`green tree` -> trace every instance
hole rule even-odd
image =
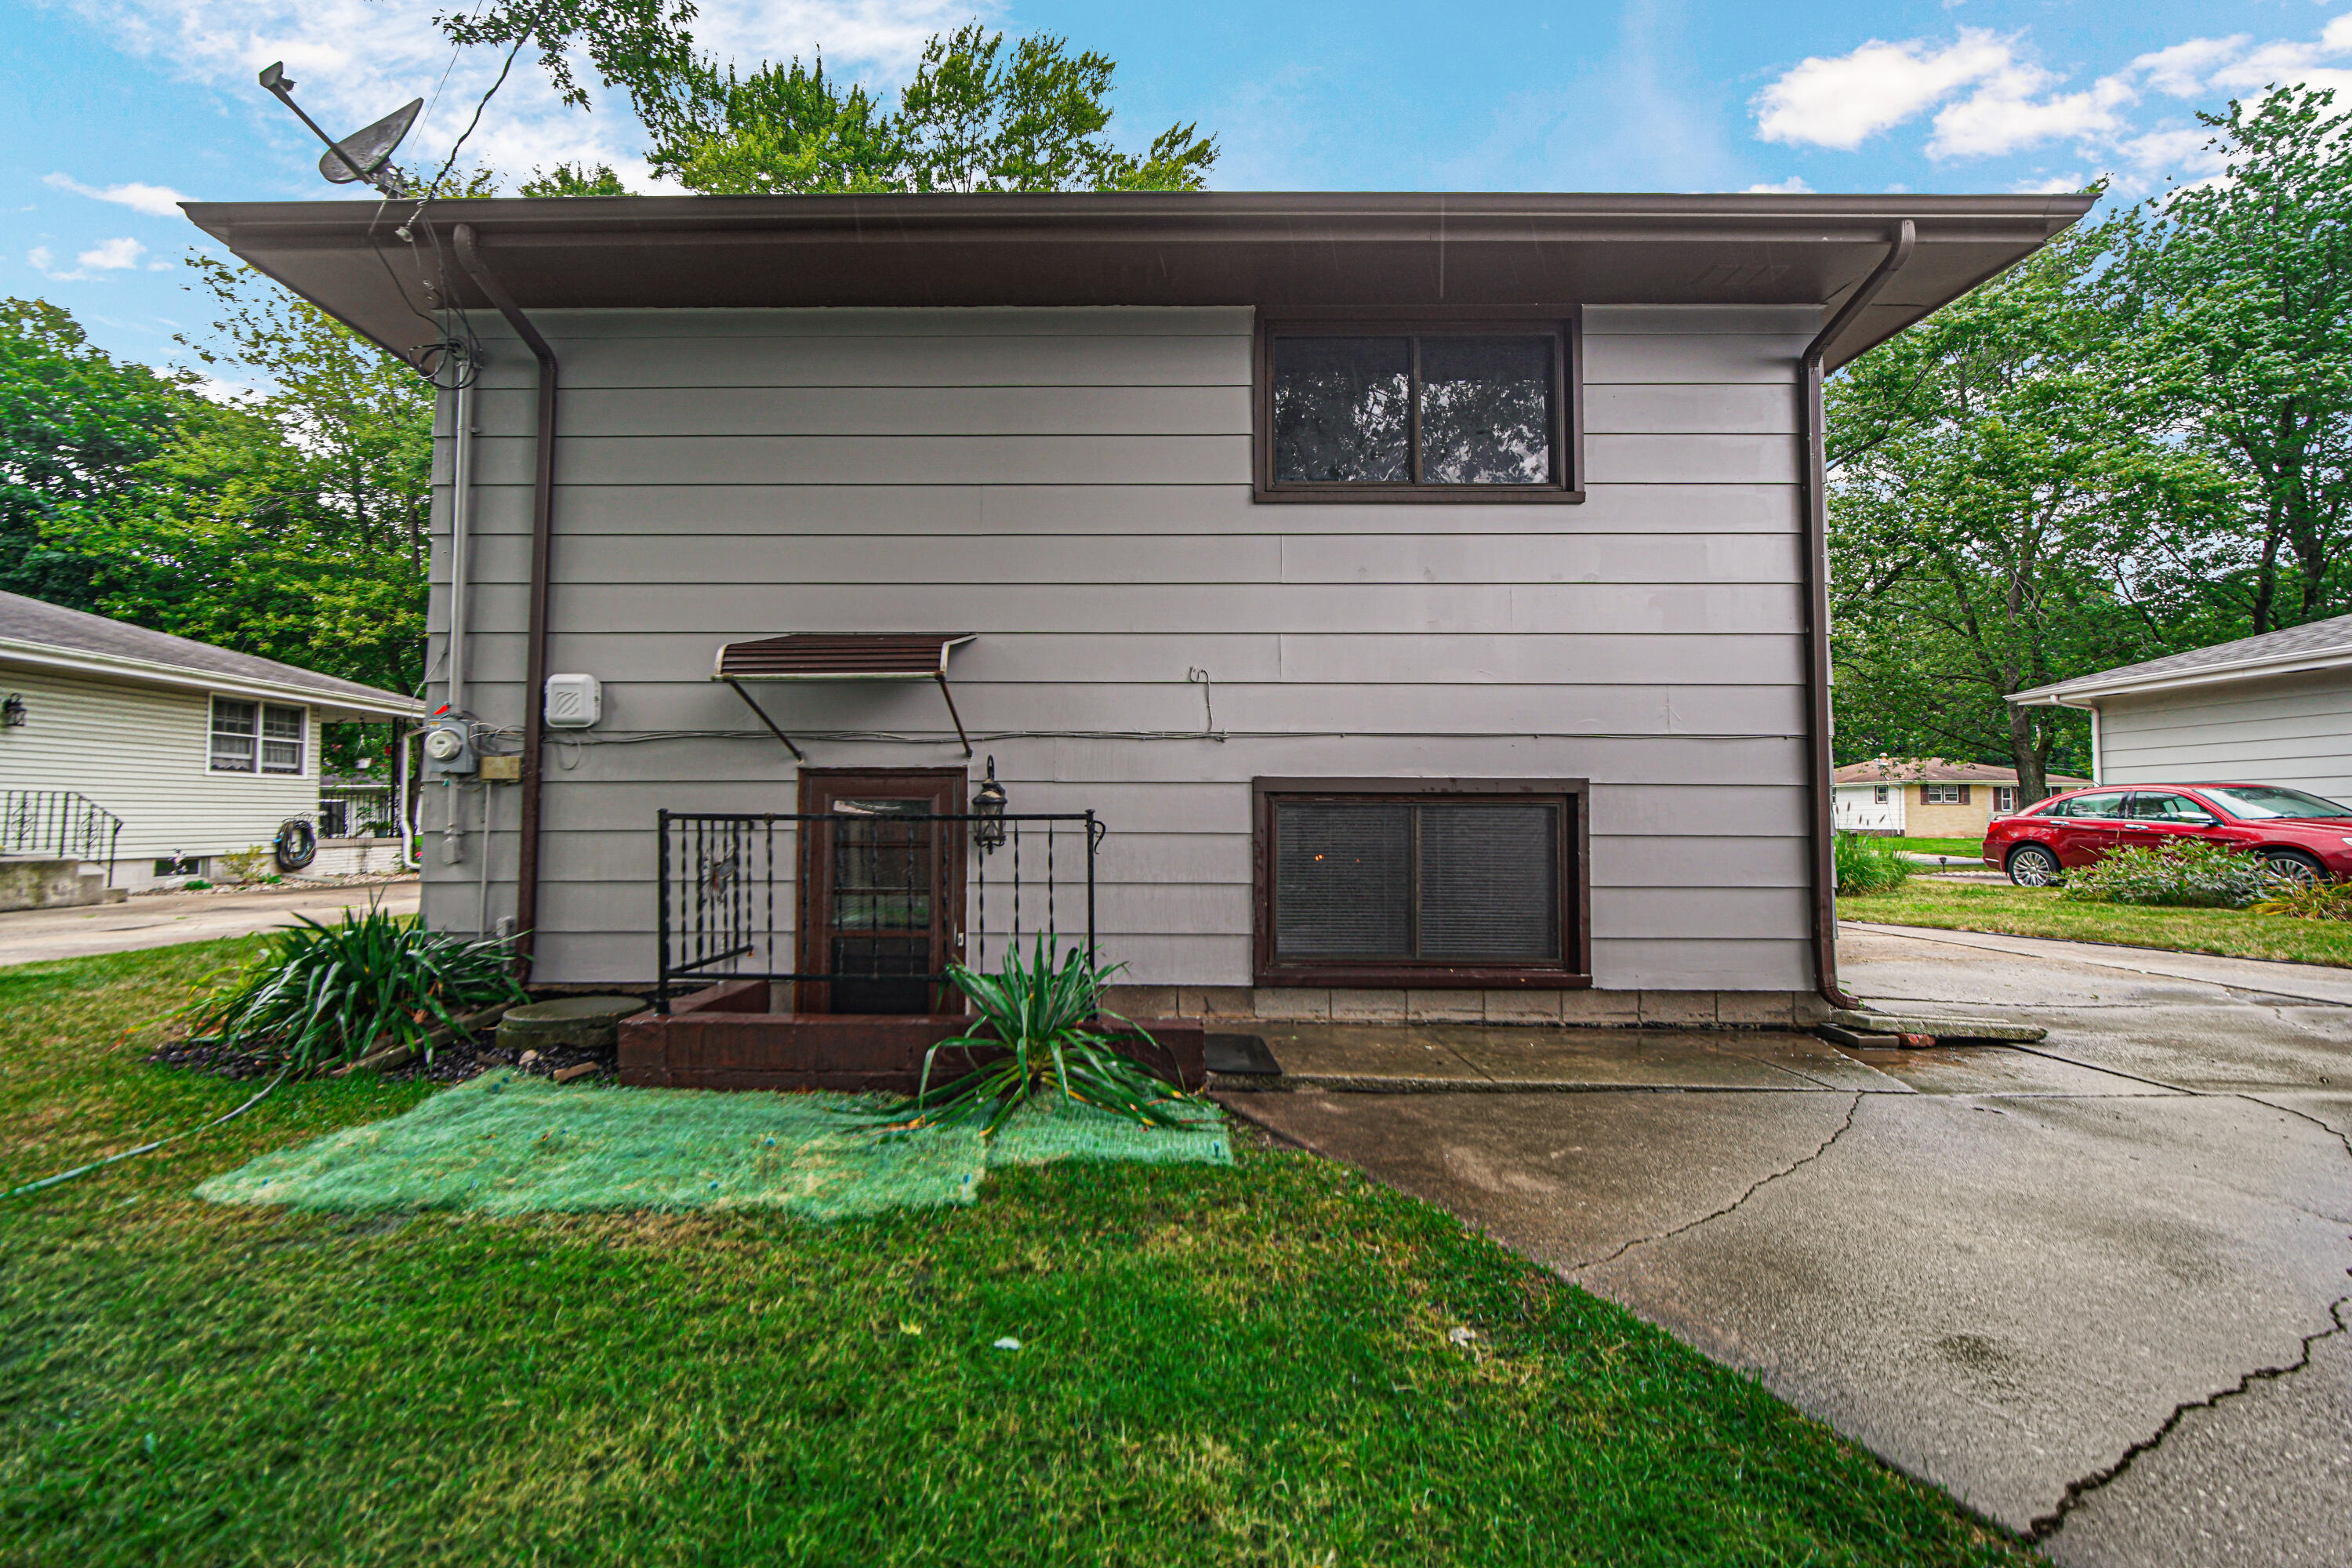
[[[1066,39],[1039,35],[1013,41],[972,25],[930,39],[891,113],[862,87],[827,77],[821,57],[813,66],[767,64],[747,75],[707,58],[650,73],[632,83],[639,114],[653,134],[648,158],[658,173],[705,194],[1199,190],[1218,153],[1193,124],[1171,126],[1141,157],[1119,151],[1108,138],[1115,63],[1097,52],[1070,53]]]
[[[2332,91],[2291,87],[2249,107],[2232,100],[2225,116],[2200,114],[2226,163],[2222,176],[2152,200],[2131,222],[2111,282],[2126,320],[2135,375],[2160,396],[2185,438],[2240,478],[2243,500],[2235,548],[2210,563],[2228,617],[2253,634],[2352,609],[2352,161],[2344,141],[2352,115],[2333,112]]]
[[[148,482],[146,469],[169,446],[185,416],[200,401],[188,390],[187,380],[115,360],[90,345],[68,312],[42,300],[0,300],[0,589],[87,611],[97,608],[96,568],[63,538],[79,519],[136,496]]]
[[[2107,224],[2065,235],[2025,263],[1854,363],[1829,389],[1834,479],[1830,497],[1839,753],[1851,757],[1885,751],[2011,761],[2029,798],[2042,793],[2053,759],[2080,752],[2083,716],[2064,710],[2014,707],[2002,700],[2013,691],[2168,650],[2198,612],[2189,585],[2235,495],[2230,478],[2202,455],[2183,447],[2116,362],[2119,322],[2095,286],[2125,229]]]
[[[607,164],[559,163],[552,171],[534,169],[533,177],[520,184],[517,195],[528,197],[620,196],[629,195],[617,174]]]

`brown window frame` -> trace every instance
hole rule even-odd
[[[1350,316],[1345,319],[1259,318],[1255,331],[1253,375],[1253,501],[1269,503],[1580,504],[1584,500],[1583,338],[1580,310],[1556,314],[1425,311]],[[1406,338],[1549,334],[1556,342],[1551,435],[1557,472],[1542,485],[1454,484],[1374,481],[1276,482],[1273,470],[1273,345],[1279,337],[1380,336]],[[1413,407],[1409,449],[1417,460],[1418,406]]]
[[[1368,988],[1569,990],[1591,986],[1590,914],[1589,781],[1584,779],[1380,778],[1260,778],[1253,779],[1254,984],[1260,986],[1340,986]],[[1558,883],[1562,957],[1558,961],[1512,963],[1434,963],[1421,960],[1277,962],[1274,951],[1274,805],[1285,798],[1415,800],[1519,795],[1561,799],[1568,821],[1560,837]]]

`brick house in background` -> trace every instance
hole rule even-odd
[[[2032,803],[2020,800],[2015,769],[1934,758],[1879,758],[1838,767],[1833,777],[1833,821],[1837,829],[1913,837],[1980,837],[1992,817]],[[2051,792],[2077,787],[2092,781],[2053,774],[2049,779]]]

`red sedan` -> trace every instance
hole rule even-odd
[[[2305,881],[2352,879],[2352,808],[2297,789],[2251,784],[2202,784],[2191,785],[2095,786],[2052,796],[2018,814],[1993,818],[1984,840],[1983,859],[2021,887],[2047,886],[2062,879],[2066,869],[2085,865],[2114,850],[2188,837],[2231,844],[2258,854],[2273,875]]]

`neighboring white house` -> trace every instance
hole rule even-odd
[[[2091,712],[2095,781],[2103,784],[2254,782],[2295,786],[2332,799],[2352,800],[2352,616],[2347,615],[2013,693],[2012,703],[2074,707]]]
[[[2033,803],[2021,797],[2017,773],[2013,769],[1934,758],[1896,758],[1883,756],[1837,768],[1833,786],[1833,822],[1837,830],[1927,838],[1981,836],[1993,817]],[[2051,793],[2075,787],[2090,781],[2053,774],[2047,781]]]
[[[383,721],[420,716],[423,704],[410,698],[18,595],[0,595],[0,857],[113,859],[113,886],[136,889],[164,879],[215,873],[214,858],[268,844],[289,817],[316,818],[320,797],[320,724],[328,721]]]

